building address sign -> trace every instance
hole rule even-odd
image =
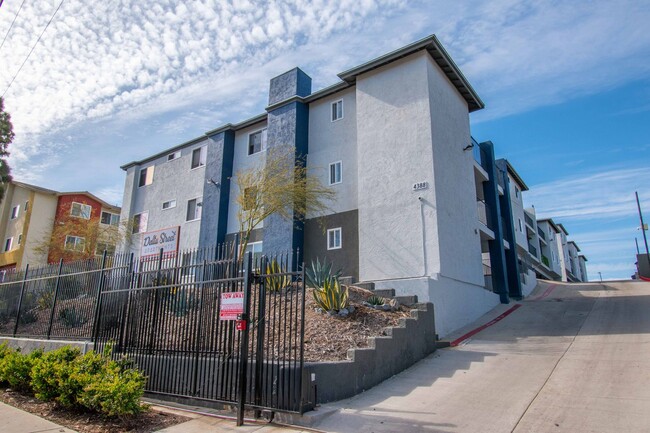
[[[428,182],[424,181],[425,182],[418,182],[413,184],[412,189],[414,191],[416,191],[428,189],[429,185]]]

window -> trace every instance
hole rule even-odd
[[[202,204],[201,198],[194,199],[188,200],[187,207],[186,221],[192,221],[197,220],[201,218],[201,214]]]
[[[267,140],[267,129],[262,129],[262,130],[249,134],[249,140],[248,155],[250,155],[261,152],[261,151],[266,150]]]
[[[107,256],[111,256],[115,255],[115,249],[116,251],[115,245],[110,244],[102,242],[97,242],[95,250],[95,255],[102,256],[105,250],[107,254]]]
[[[92,207],[89,205],[76,202],[72,202],[71,211],[71,215],[75,217],[86,219],[90,219],[91,215]]]
[[[522,222],[521,219],[518,219],[518,223],[519,231],[522,232],[523,232]]]
[[[18,205],[14,207],[13,206],[10,219],[15,219],[17,218],[19,214],[19,210],[20,206]]]
[[[247,252],[248,253],[252,253],[253,264],[259,264],[259,260],[262,255],[263,247],[263,243],[264,242],[261,241],[257,242],[249,242],[244,252],[244,258]]]
[[[339,120],[344,117],[343,116],[343,100],[340,100],[333,103],[332,104],[332,119],[330,120],[335,121]]]
[[[147,229],[148,216],[148,212],[144,212],[139,214],[134,215],[133,220],[133,224],[132,233],[144,233]]]
[[[17,244],[20,245],[22,244],[22,240],[23,236],[24,235],[20,234],[17,241]]]
[[[176,207],[176,200],[171,200],[169,201],[163,202],[162,207],[163,210],[174,208]]]
[[[332,229],[327,229],[327,250],[340,249],[341,247],[341,228],[336,228]]]
[[[339,162],[331,163],[329,166],[330,171],[329,178],[329,184],[331,185],[338,184],[342,182],[342,161],[337,161]]]
[[[257,187],[249,187],[244,189],[243,206],[243,210],[247,211],[252,210],[255,206],[257,198]]]
[[[12,246],[13,240],[13,238],[7,238],[5,242],[4,252],[10,251]]]
[[[153,180],[154,166],[151,166],[140,170],[138,187],[139,186],[140,187],[152,184]]]
[[[85,238],[71,235],[67,235],[65,241],[65,249],[73,251],[82,252],[85,250]]]
[[[24,207],[24,212],[27,212],[29,208],[29,201],[26,201]]]
[[[180,158],[181,154],[181,152],[180,151],[176,151],[176,152],[169,154],[167,158],[167,161],[171,161]]]
[[[117,226],[119,223],[119,215],[106,212],[102,211],[101,214],[101,218],[100,220],[102,224],[109,225]]]
[[[515,197],[518,198],[519,198],[519,194],[520,192],[519,188],[515,185],[514,190],[515,188]]]
[[[192,158],[191,169],[194,169],[205,165],[206,163],[207,148],[208,147],[204,146],[193,150],[192,154]]]

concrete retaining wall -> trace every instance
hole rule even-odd
[[[431,353],[435,350],[435,331],[433,303],[419,304],[417,311],[412,309],[410,318],[403,318],[399,327],[387,328],[387,336],[375,337],[370,338],[370,348],[350,349],[348,353],[348,361],[309,363],[305,364],[307,376],[315,379],[317,388],[316,403],[324,403],[338,400],[353,396],[376,385],[411,366]]]
[[[29,353],[39,348],[45,351],[51,351],[66,346],[76,347],[80,349],[83,354],[93,349],[94,347],[93,343],[85,341],[74,341],[52,340],[34,339],[24,338],[0,337],[0,344],[6,343],[10,347],[16,349],[20,349],[22,353]]]

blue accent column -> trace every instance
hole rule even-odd
[[[509,292],[510,297],[520,299],[522,298],[522,290],[520,278],[514,220],[510,195],[509,180],[507,173],[507,167],[505,159],[500,159],[495,162],[499,175],[499,180],[504,191],[504,195],[499,197],[500,205],[504,223],[504,236],[510,245],[510,249],[506,251],[506,261]]]
[[[199,246],[204,247],[213,246],[224,242],[226,236],[231,184],[231,178],[233,174],[234,142],[235,135],[233,130],[226,130],[209,137],[205,175],[205,180]]]
[[[483,190],[489,219],[492,223],[490,227],[494,231],[495,239],[488,241],[492,275],[493,291],[499,295],[502,303],[509,303],[509,288],[507,276],[506,253],[504,242],[504,228],[502,222],[502,211],[499,198],[497,168],[495,164],[494,146],[492,142],[488,141],[479,144],[480,149],[483,150],[486,159],[483,165],[489,176],[489,181],[483,183]]]
[[[301,163],[308,152],[308,134],[309,108],[307,104],[295,99],[287,102],[268,111],[267,142],[267,149],[282,146],[290,146],[295,149],[294,158],[294,163]],[[272,253],[287,252],[298,247],[302,252],[304,236],[302,228],[302,222],[296,220],[288,221],[277,215],[271,215],[264,222],[263,249],[264,253]],[[269,105],[277,104],[296,96],[304,97],[311,93],[311,78],[300,69],[296,68],[270,80]]]

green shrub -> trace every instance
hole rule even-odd
[[[307,286],[316,289],[324,287],[325,282],[333,278],[336,279],[341,276],[341,269],[332,274],[332,263],[328,263],[325,259],[322,265],[317,257],[315,264],[312,260],[310,267],[305,268],[305,282]]]
[[[11,353],[15,351],[9,347],[6,343],[4,343],[0,345],[0,384],[6,384],[7,382],[4,376],[4,359],[11,354]]]
[[[322,309],[326,311],[335,311],[337,312],[346,307],[348,303],[348,290],[342,287],[336,278],[330,278],[324,282],[322,288],[314,288],[313,293],[314,299],[317,305]]]
[[[61,388],[60,384],[68,381],[69,377],[74,371],[74,360],[81,356],[80,350],[76,348],[72,348],[67,345],[57,350],[45,353],[42,357],[35,362],[31,371],[31,385],[36,397],[42,400],[48,401],[57,399],[60,395]]]
[[[65,407],[71,407],[80,404],[80,398],[85,387],[92,383],[95,377],[100,374],[107,362],[106,358],[100,354],[91,351],[75,359],[71,364],[68,369],[62,368],[61,374],[58,378],[58,394],[55,401]]]
[[[78,401],[85,407],[112,416],[134,415],[141,412],[144,408],[140,401],[143,394],[146,378],[141,372],[131,369],[122,369],[116,361],[109,361],[99,374],[95,375],[92,381],[85,386]]]
[[[43,352],[40,348],[26,355],[24,355],[18,351],[12,351],[6,354],[2,361],[2,370],[0,374],[4,380],[13,388],[20,390],[27,391],[31,390],[31,370],[36,361],[42,356]]]
[[[271,262],[267,262],[266,269],[266,274],[271,276],[265,277],[265,286],[266,290],[273,292],[278,292],[287,287],[291,285],[291,280],[290,276],[286,274],[287,272],[285,268],[279,264],[277,260],[273,259]]]

